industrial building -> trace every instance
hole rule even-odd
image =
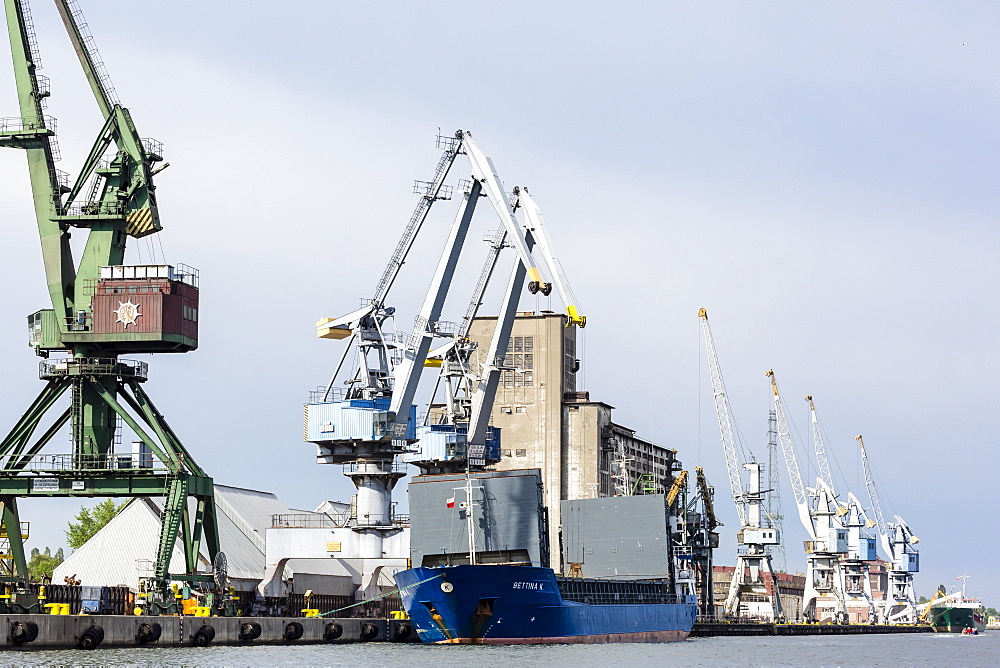
[[[801,622],[805,579],[805,575],[780,572],[774,572],[774,578],[777,584],[779,599],[785,620],[789,622]],[[760,593],[746,593],[741,598],[741,608],[738,616],[749,620],[766,621],[771,619],[773,588],[771,578],[761,578],[759,582]],[[714,596],[718,618],[724,618],[725,605],[729,594],[732,578],[735,571],[735,566],[713,566]]]
[[[549,544],[559,546],[561,501],[638,493],[665,494],[680,467],[676,451],[637,437],[635,431],[612,422],[613,405],[590,399],[590,392],[578,392],[576,379],[580,366],[577,344],[577,327],[568,327],[568,315],[548,311],[518,313],[515,319],[492,412],[492,424],[501,429],[501,458],[495,467],[500,470],[539,468],[543,474],[545,501],[549,515]],[[485,350],[493,334],[497,319],[489,316],[474,319],[469,337]],[[559,550],[552,550],[552,567],[559,571],[562,567]]]

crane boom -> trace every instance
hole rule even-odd
[[[501,221],[509,237],[509,241],[526,267],[528,280],[536,284],[542,284],[542,277],[532,258],[530,249],[526,244],[521,227],[513,216],[511,204],[502,186],[491,159],[480,149],[469,133],[465,133],[464,146],[472,167],[475,179],[481,183],[483,188]]]
[[[836,494],[821,428],[815,407],[812,395],[807,395],[805,399],[809,405],[815,455],[817,460],[820,477],[834,496]]]
[[[782,450],[800,520],[812,540],[818,540],[816,528],[812,519],[793,443],[791,438],[781,397],[773,370],[769,370],[765,373],[771,382],[777,427],[778,437]]]
[[[805,399],[809,405],[813,437],[814,449],[820,475],[819,477],[824,483],[829,493],[830,498],[836,507],[836,514],[841,517],[847,513],[847,508],[838,500],[824,441],[821,424],[814,403],[812,395],[807,395]]]
[[[62,193],[56,168],[55,119],[44,114],[45,101],[49,94],[47,79],[39,73],[41,64],[29,6],[20,0],[5,0],[5,10],[14,65],[14,72],[21,119],[4,119],[0,132],[0,145],[21,148],[26,152],[36,220],[41,244],[47,285],[52,305],[60,319],[71,316],[73,307],[76,278],[76,269],[69,240],[70,234],[67,226],[53,219],[61,207]]]
[[[712,490],[709,485],[702,467],[695,467],[697,485],[701,493],[709,531],[713,530],[720,524],[714,511],[714,505],[712,499]]]
[[[702,308],[698,313],[701,319],[716,412],[725,457],[732,496],[739,516],[741,527],[747,525],[746,501],[736,448],[731,411],[711,330],[706,309]]]
[[[576,326],[585,327],[587,319],[578,313],[578,302],[560,263],[553,253],[546,226],[539,207],[525,188],[517,189],[518,201],[525,211],[526,227],[531,233],[536,243],[536,248],[540,252],[553,279],[556,288],[565,306],[569,320],[567,326]]]
[[[428,183],[421,183],[422,187],[414,187],[421,196],[395,249],[377,285],[372,302],[377,306],[382,306],[405,261],[407,256],[435,201],[447,198],[444,182],[457,156],[460,153],[464,132],[457,130],[454,139],[447,137],[439,137],[438,144],[443,151],[436,167],[433,180]]]
[[[879,497],[863,440],[861,434],[854,437],[858,440],[861,451],[863,468],[866,485],[875,523],[877,527],[885,549],[888,555],[892,556],[892,551],[889,539],[889,531],[881,506]]]
[[[85,21],[77,0],[55,0],[55,4],[69,35],[102,114],[106,118],[110,117],[115,106],[120,104],[95,44]]]
[[[889,534],[888,526],[885,521],[885,515],[882,514],[882,505],[878,497],[878,490],[875,486],[875,477],[872,473],[872,468],[868,461],[868,453],[865,449],[865,442],[859,433],[855,438],[861,448],[861,464],[865,472],[865,485],[868,489],[868,500],[872,505],[872,514],[875,515],[875,523],[878,527],[878,531],[880,535],[885,536]],[[885,552],[892,552],[887,547]]]

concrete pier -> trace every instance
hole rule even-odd
[[[157,646],[162,647],[221,645],[350,643],[359,642],[420,642],[409,620],[352,618],[321,618],[146,616],[10,614],[3,617],[4,625],[3,650],[17,650]]]
[[[870,625],[848,624],[841,625],[833,624],[800,624],[701,622],[696,624],[690,636],[697,637],[728,636],[771,636],[881,634],[918,633],[928,633],[933,631],[929,625]]]

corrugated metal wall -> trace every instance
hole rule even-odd
[[[617,577],[626,578],[664,578],[669,576],[670,555],[664,494],[561,501],[563,564],[580,563],[584,577],[593,578]]]
[[[537,565],[548,563],[541,490],[541,473],[537,468],[513,471],[485,471],[473,473],[473,500],[476,531],[476,550],[483,552],[526,551],[531,562]],[[466,482],[464,474],[416,476],[409,485],[411,559],[414,565],[436,562],[449,555],[461,555],[468,561],[468,528],[466,511],[459,506],[466,498],[462,488]],[[448,508],[448,500],[455,498],[454,508]]]

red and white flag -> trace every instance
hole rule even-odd
[[[454,497],[447,499],[446,503],[447,507],[447,508],[451,509],[454,508],[455,504],[455,498]]]

